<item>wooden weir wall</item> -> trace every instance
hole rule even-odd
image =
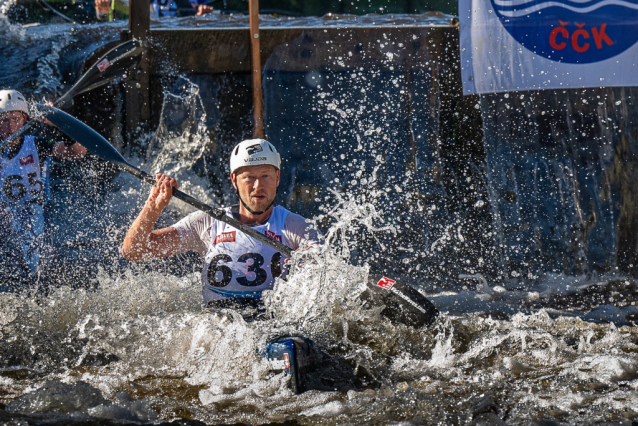
[[[387,191],[384,213],[390,216],[400,233],[398,238],[378,237],[385,247],[386,259],[378,260],[407,274],[424,274],[413,265],[409,271],[396,263],[399,247],[414,245],[424,249],[443,234],[452,222],[466,222],[470,219],[490,224],[489,210],[474,211],[472,206],[486,194],[468,188],[480,179],[476,165],[483,161],[482,132],[475,98],[462,96],[458,53],[458,28],[448,20],[442,24],[405,26],[301,27],[260,27],[266,137],[282,151],[283,165],[279,202],[291,210],[311,217],[317,215],[333,189],[361,194],[374,187]],[[220,172],[208,172],[211,181],[228,179],[223,172],[229,151],[236,142],[252,136],[251,52],[248,28],[150,28],[148,83],[138,72],[141,88],[127,92],[127,120],[131,134],[147,119],[147,129],[154,129],[159,122],[164,90],[170,89],[182,75],[199,85],[209,122],[210,136],[213,142],[205,154],[208,165],[219,165]],[[467,242],[447,245],[424,262],[445,270],[444,277],[457,274],[457,267],[442,263],[441,258],[460,250],[464,259],[485,257],[492,247],[477,226],[466,230]],[[372,252],[379,253],[378,243],[362,234],[364,241],[352,255],[361,261]],[[353,188],[353,180],[371,176],[375,167],[380,165],[376,183]],[[223,198],[228,191],[220,181],[218,194]],[[150,116],[146,117],[140,104],[149,104]],[[442,275],[432,269],[432,277]]]

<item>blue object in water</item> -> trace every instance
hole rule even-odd
[[[307,390],[307,374],[315,368],[316,359],[313,341],[305,338],[284,336],[267,343],[265,351],[265,357],[269,360],[272,371],[285,371],[286,374],[291,376],[291,388],[295,394],[299,394]]]

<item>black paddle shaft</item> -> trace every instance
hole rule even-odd
[[[407,284],[385,277],[376,277],[370,276],[368,282],[368,291],[362,295],[362,299],[371,305],[385,305],[381,313],[392,321],[416,327],[431,324],[439,313],[431,302],[414,288]],[[121,169],[155,186],[157,180],[152,176],[128,163],[116,149],[105,139],[91,128],[74,117],[54,107],[38,105],[44,116],[60,130],[72,139],[82,144],[91,152],[106,161],[115,164]],[[226,223],[242,232],[290,257],[293,252],[291,248],[265,235],[227,215],[225,211],[212,207],[177,189],[173,189],[173,196],[191,205],[217,219]]]

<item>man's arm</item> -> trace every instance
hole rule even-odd
[[[134,262],[169,256],[180,253],[184,251],[178,231],[172,227],[155,230],[153,228],[163,210],[169,203],[172,197],[172,188],[178,189],[177,181],[159,173],[156,184],[152,189],[148,199],[142,210],[129,229],[125,238],[122,248],[122,255],[127,259]]]
[[[208,5],[202,4],[198,5],[194,5],[194,7],[197,11],[196,16],[200,16],[211,13],[214,11],[213,7]]]
[[[53,147],[52,152],[53,156],[57,159],[76,159],[83,158],[87,152],[86,148],[77,142],[71,145],[69,145],[63,142],[57,142]]]
[[[50,151],[52,156],[57,159],[76,159],[83,158],[87,152],[86,148],[80,144],[70,139],[56,128],[49,120],[44,119],[44,123],[50,128],[44,131],[43,138],[49,140],[49,144],[52,144],[54,139],[59,135],[67,142],[57,142],[53,144]],[[45,105],[54,106],[53,102],[46,102]]]
[[[88,153],[85,147],[69,138],[50,124],[47,126],[41,126],[36,135],[36,144],[40,157],[53,157],[56,159],[77,159],[82,158]]]
[[[111,0],[95,0],[95,4],[96,18],[101,21],[108,20],[108,16],[111,11]]]

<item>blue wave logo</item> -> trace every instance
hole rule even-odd
[[[495,11],[501,22],[509,33],[528,50],[552,60],[569,63],[591,63],[605,60],[624,52],[638,42],[638,0],[490,0]]]

